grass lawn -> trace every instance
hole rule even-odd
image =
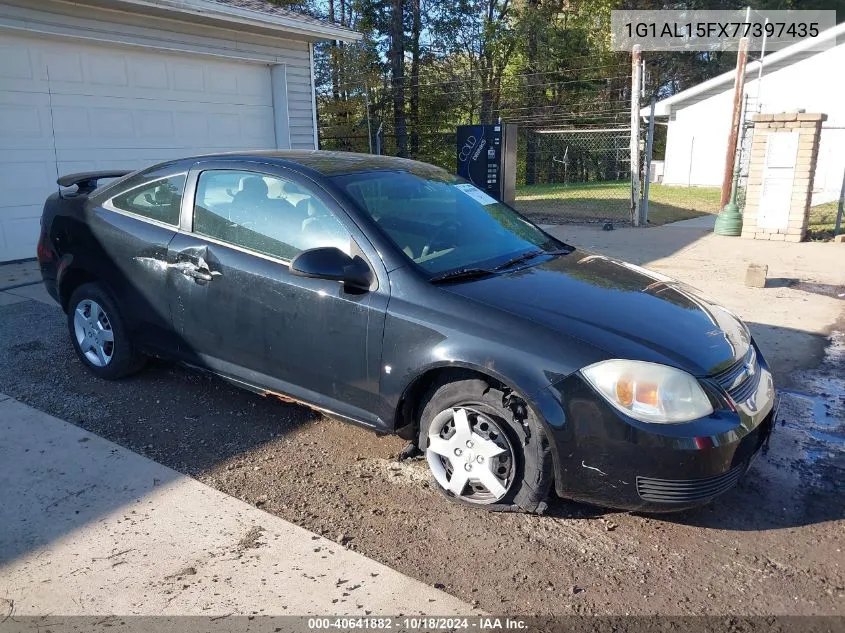
[[[516,208],[536,221],[550,223],[593,222],[608,220],[618,223],[630,223],[630,184],[625,182],[603,182],[585,184],[521,186],[517,188]],[[720,188],[702,187],[680,187],[652,184],[650,188],[649,221],[650,225],[658,225],[719,212]]]
[[[817,240],[832,240],[838,206],[838,202],[830,202],[811,208],[808,223],[808,239]],[[843,226],[845,226],[845,218],[843,218]]]
[[[521,186],[517,188],[515,207],[537,222],[553,224],[558,223],[597,222],[609,220],[619,224],[630,223],[630,185],[625,182],[601,182],[585,184]],[[716,187],[692,187],[652,184],[650,188],[649,225],[659,225],[719,212],[720,189]],[[838,203],[832,202],[813,207],[810,212],[807,239],[820,240],[832,239]]]

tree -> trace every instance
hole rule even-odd
[[[422,25],[420,0],[410,0],[412,21],[411,32],[411,89],[410,102],[411,136],[411,155],[416,158],[419,152],[419,93],[420,71],[420,41]]]
[[[404,4],[404,0],[391,0],[390,45],[388,56],[390,61],[392,90],[393,94],[393,109],[394,131],[396,142],[396,154],[401,157],[407,157],[408,153],[405,113],[405,78],[404,69],[405,59]]]

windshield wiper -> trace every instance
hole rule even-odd
[[[431,278],[430,283],[441,283],[455,281],[465,280],[492,275],[494,272],[488,269],[471,267],[473,268],[464,268],[445,273]]]
[[[547,250],[539,249],[526,252],[516,256],[496,266],[493,270],[497,271],[506,269],[519,263],[544,255],[554,256],[557,255],[569,254],[572,250],[568,249]]]

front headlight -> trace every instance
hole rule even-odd
[[[713,407],[697,380],[686,372],[667,366],[647,362],[614,359],[593,364],[581,370],[585,378],[605,399],[622,412],[640,421],[660,423],[680,423],[712,414]]]

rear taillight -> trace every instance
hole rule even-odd
[[[46,233],[42,228],[37,245],[36,253],[39,264],[41,264],[54,261],[56,255],[50,247],[46,235]]]

